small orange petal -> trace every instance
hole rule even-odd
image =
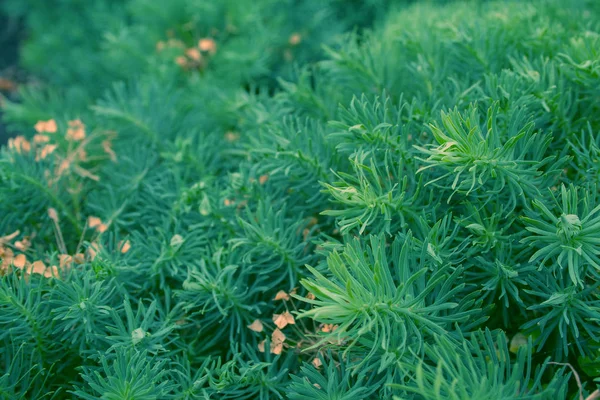
[[[320,368],[322,366],[322,362],[320,358],[317,357],[313,359],[311,363],[316,368]]]
[[[24,254],[20,254],[13,258],[13,265],[18,268],[21,269],[22,269],[25,267],[26,263],[26,258]]]
[[[292,314],[287,311],[283,312],[285,313],[279,314],[274,314],[273,319],[273,321],[278,328],[282,329],[289,324],[295,324],[295,320]]]
[[[286,317],[282,314],[274,314],[273,319],[273,321],[278,328],[281,329],[285,328],[288,324]]]
[[[280,300],[288,301],[290,298],[288,294],[285,291],[281,290],[279,291],[278,291],[274,299],[275,300],[277,301]]]
[[[121,253],[124,254],[128,252],[130,250],[131,246],[130,241],[128,240],[126,240],[123,244],[122,241],[121,241],[119,245]]]
[[[286,338],[285,334],[279,329],[275,329],[273,333],[272,334],[272,343],[276,344],[280,344],[284,342]]]
[[[42,143],[46,143],[50,141],[50,137],[46,135],[40,134],[35,134],[33,138],[33,142],[37,144]]]
[[[32,263],[31,273],[43,275],[46,269],[46,268],[45,264],[41,261],[36,261]]]
[[[47,278],[58,277],[58,268],[55,266],[51,266],[45,270],[43,276]]]
[[[271,347],[270,352],[277,355],[281,354],[283,349],[283,344],[281,343],[277,344],[271,344]]]
[[[78,120],[69,121],[68,123],[69,127],[66,134],[66,137],[68,140],[79,141],[83,140],[86,136],[85,127],[81,120],[77,119]]]
[[[295,319],[292,314],[287,311],[282,314],[282,316],[287,320],[285,321],[289,324],[295,324]]]
[[[51,120],[46,121],[46,127],[45,131],[49,133],[56,133],[57,131],[57,125],[54,119],[49,119]]]
[[[265,340],[261,341],[258,345],[258,350],[263,353],[265,352]]]
[[[53,153],[56,150],[57,146],[56,144],[46,144],[45,146],[41,148],[37,156],[36,157],[36,161],[38,161],[41,159],[45,159],[48,155]]]
[[[16,241],[14,244],[15,248],[16,248],[21,251],[25,251],[28,250],[31,245],[31,240],[30,242],[29,237],[25,236],[21,241]]]
[[[212,54],[214,54],[215,53],[217,48],[216,43],[212,38],[204,38],[199,40],[198,45],[199,49],[203,51],[206,51]]]
[[[8,144],[9,149],[13,149],[14,150],[18,153],[28,152],[31,150],[31,146],[29,142],[22,136],[16,136],[16,137],[9,139]]]
[[[56,120],[51,119],[47,121],[39,121],[34,125],[34,129],[39,133],[55,133],[57,130],[57,125],[55,121]]]
[[[12,260],[12,257],[3,257],[0,266],[0,270],[4,271],[8,269],[8,268],[11,264]]]
[[[73,261],[73,259],[70,255],[64,254],[59,254],[59,264],[61,268],[64,268],[70,266],[70,265]]]
[[[255,319],[253,323],[247,326],[250,329],[255,332],[262,332],[264,328],[262,323],[259,319]]]
[[[89,216],[88,219],[88,226],[91,228],[95,228],[98,226],[102,225],[102,221],[100,218],[93,216]]]
[[[191,48],[186,50],[186,55],[191,59],[195,61],[200,61],[202,57],[202,56],[199,50],[195,48]]]
[[[269,178],[268,174],[265,174],[259,177],[259,183],[262,185],[266,183]]]

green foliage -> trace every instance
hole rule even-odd
[[[494,335],[489,331],[478,331],[473,333],[471,339],[457,343],[442,337],[437,337],[434,344],[428,345],[425,351],[429,362],[421,362],[415,366],[407,366],[415,371],[415,377],[403,388],[410,393],[415,393],[424,399],[470,399],[475,398],[498,399],[530,399],[565,398],[567,390],[563,368],[555,372],[549,383],[542,383],[544,371],[549,368],[547,362],[542,363],[539,368],[532,368],[531,342],[519,348],[513,363],[506,342],[506,337],[502,334]]]
[[[316,278],[304,280],[302,284],[316,296],[315,300],[304,299],[314,307],[299,316],[312,318],[317,322],[339,326],[336,330],[324,338],[348,343],[348,349],[361,342],[366,335],[368,346],[360,353],[365,354],[362,363],[372,362],[376,351],[390,352],[399,357],[410,348],[417,352],[427,336],[446,333],[453,323],[463,323],[478,316],[479,311],[474,304],[460,295],[464,290],[464,284],[458,281],[463,272],[461,268],[439,268],[433,274],[425,263],[420,263],[411,250],[412,238],[410,234],[403,242],[397,239],[391,244],[391,255],[387,257],[383,237],[370,237],[366,250],[357,238],[347,244],[342,254],[335,251],[328,256],[327,263],[332,278],[326,277],[313,268],[309,268]]]
[[[310,398],[324,400],[333,398],[343,400],[347,400],[361,398],[368,398],[377,390],[379,383],[372,378],[368,378],[363,370],[355,375],[347,368],[347,364],[342,360],[338,363],[334,358],[332,353],[328,353],[326,358],[320,358],[322,365],[322,372],[313,365],[305,365],[300,368],[301,376],[293,375],[288,398],[293,399],[306,399]]]
[[[588,273],[586,266],[591,267],[589,273],[595,277],[599,276],[593,271],[600,269],[598,234],[600,230],[600,218],[597,214],[600,210],[600,206],[595,206],[595,199],[597,191],[593,186],[590,190],[576,188],[572,186],[568,189],[563,185],[561,189],[561,202],[556,201],[561,216],[555,216],[540,200],[535,200],[531,203],[537,209],[536,219],[530,217],[523,220],[529,225],[526,229],[534,234],[524,239],[541,248],[531,256],[531,261],[542,259],[542,266],[552,257],[556,257],[556,262],[560,268],[567,267],[569,276],[574,284],[583,285],[583,280]],[[578,192],[583,192],[583,197],[580,201]],[[542,216],[543,220],[538,219]]]
[[[391,1],[291,0],[178,0],[6,1],[0,5],[4,13],[25,22],[28,36],[21,49],[21,63],[33,79],[19,89],[18,102],[1,99],[5,124],[16,135],[0,153],[0,398],[63,399],[569,399],[590,396],[600,384],[600,205],[598,193],[600,166],[600,8],[594,0]]]
[[[476,108],[472,106],[463,117],[456,109],[448,114],[442,112],[443,129],[433,126],[432,131],[438,146],[430,149],[418,147],[428,158],[423,161],[429,165],[421,168],[418,172],[434,167],[442,168],[447,172],[426,183],[433,184],[446,180],[453,182],[444,188],[462,193],[467,196],[473,192],[484,192],[483,198],[504,191],[510,193],[510,205],[515,204],[519,200],[538,196],[537,187],[544,187],[544,182],[538,181],[543,174],[543,167],[549,163],[557,163],[552,157],[542,158],[552,138],[539,137],[532,131],[533,123],[525,123],[517,115],[517,121],[506,121],[507,127],[498,128],[497,104],[493,104],[487,113],[484,132],[481,128]]]
[[[84,367],[82,377],[88,388],[79,389],[73,392],[79,398],[88,400],[99,398],[109,400],[126,399],[130,400],[139,399],[148,400],[173,398],[167,395],[174,385],[168,380],[168,371],[164,368],[166,360],[157,361],[150,358],[143,352],[135,352],[119,351],[111,357],[101,356],[100,366],[96,368]]]

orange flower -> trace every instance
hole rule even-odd
[[[124,241],[126,242],[120,241],[119,244],[120,252],[123,254],[127,253],[130,250],[131,246],[130,241],[128,240]]]
[[[18,254],[13,260],[13,265],[18,268],[22,270],[25,266],[27,261],[25,255],[23,254]]]
[[[18,241],[15,242],[14,245],[17,249],[24,252],[24,251],[28,250],[31,245],[31,241],[29,236],[25,236],[22,240]]]
[[[59,254],[59,264],[61,269],[69,269],[71,266],[73,261],[73,257],[67,254]]]
[[[36,161],[38,161],[42,159],[45,159],[48,155],[53,153],[56,149],[58,145],[52,144],[48,144],[41,148],[36,157]]]
[[[287,311],[281,314],[274,314],[273,319],[273,321],[278,328],[282,329],[289,324],[295,324],[295,320],[293,316]]]
[[[57,267],[56,266],[52,266],[45,269],[43,276],[46,278],[58,277],[59,276],[59,272]]]
[[[31,150],[31,146],[29,141],[24,138],[26,137],[21,136],[17,136],[14,138],[9,139],[8,144],[9,149],[14,149],[17,153],[21,153],[28,152]]]
[[[88,219],[88,226],[91,228],[95,228],[98,232],[102,233],[106,231],[108,227],[104,224],[100,218],[93,216],[89,216]]]
[[[211,38],[204,38],[199,40],[198,45],[199,49],[203,51],[210,52],[208,53],[212,54],[216,53],[217,45],[216,47],[216,42]]]
[[[319,368],[322,366],[322,362],[320,358],[316,357],[311,362],[314,367],[318,369]]]
[[[56,133],[57,131],[57,125],[54,119],[51,119],[47,121],[39,121],[34,125],[34,129],[39,133]]]
[[[50,141],[50,137],[47,135],[40,134],[36,134],[33,138],[33,142],[37,144],[40,143],[46,143]]]
[[[74,141],[80,141],[84,139],[86,135],[85,129],[85,125],[83,124],[81,120],[78,119],[68,122],[69,127],[66,134],[66,139]]]
[[[279,291],[278,291],[274,299],[275,300],[277,301],[280,300],[288,301],[290,298],[288,294],[285,291],[281,290]]]
[[[4,271],[7,270],[13,261],[13,257],[14,255],[13,251],[9,248],[5,248],[1,246],[0,247],[0,258],[2,258],[2,262],[0,265],[0,270]]]
[[[186,50],[186,55],[191,59],[198,62],[201,60],[202,56],[199,50],[195,48],[190,48]]]
[[[39,260],[32,263],[30,273],[33,274],[38,274],[43,275],[45,272],[46,268],[45,264],[41,261],[39,261]]]
[[[274,354],[278,355],[282,353],[283,347],[283,343],[279,343],[281,344],[273,345],[271,347],[271,353]]]
[[[275,329],[275,330],[272,335],[270,352],[277,355],[281,353],[283,349],[283,344],[286,338],[285,334],[278,329]]]
[[[256,319],[253,323],[247,326],[250,329],[255,332],[262,332],[264,328],[262,322],[258,319]]]

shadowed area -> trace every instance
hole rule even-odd
[[[0,11],[0,145],[7,143],[9,135],[2,119],[3,114],[2,105],[2,97],[14,99],[17,86],[19,72],[17,67],[19,52],[18,53],[19,44],[23,34],[21,21],[16,20],[8,17]]]

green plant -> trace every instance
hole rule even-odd
[[[135,0],[61,1],[5,0],[1,11],[24,21],[28,36],[21,49],[21,63],[32,79],[18,90],[18,102],[0,98],[4,123],[14,135],[0,152],[0,398],[211,399],[597,399],[600,379],[599,210],[598,190],[599,148],[600,6],[593,0],[390,1],[288,0],[169,1]]]

